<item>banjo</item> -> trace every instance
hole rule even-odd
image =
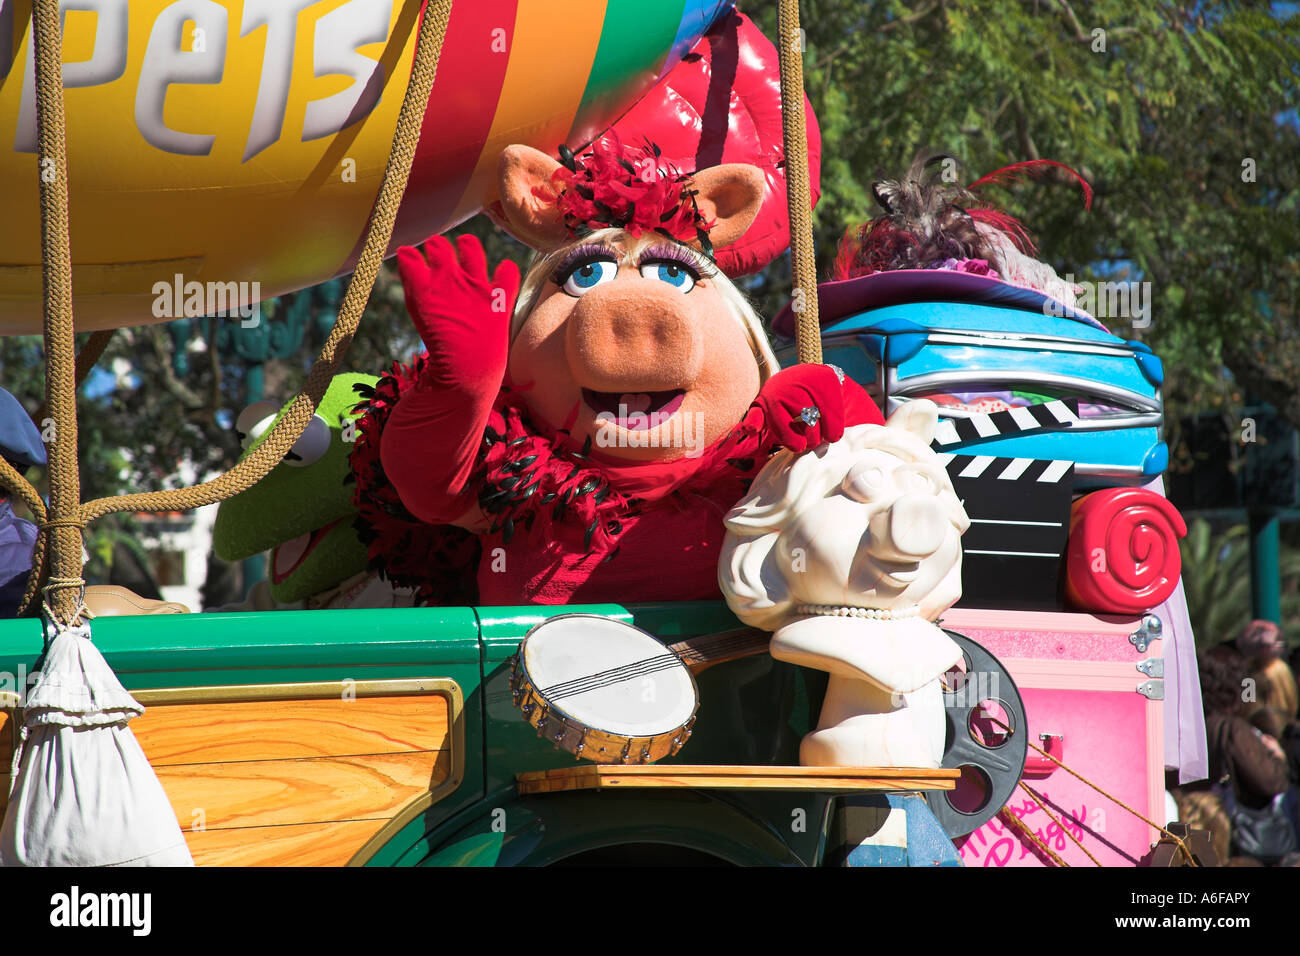
[[[512,662],[510,684],[513,701],[539,735],[578,757],[601,763],[650,763],[678,752],[692,733],[699,696],[693,674],[711,665],[765,651],[771,635],[748,627],[667,645],[630,624],[597,615],[567,614],[548,619],[529,630]]]

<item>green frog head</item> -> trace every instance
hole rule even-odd
[[[256,485],[220,504],[214,527],[213,550],[222,560],[237,561],[270,549],[268,574],[271,597],[280,602],[293,602],[330,588],[367,568],[367,549],[356,537],[352,522],[356,512],[352,502],[348,458],[356,436],[353,407],[359,399],[353,385],[374,386],[377,377],[358,373],[344,373],[334,376],[309,425],[282,462]],[[254,402],[239,415],[235,427],[245,448],[243,457],[248,457],[288,407],[267,401]]]

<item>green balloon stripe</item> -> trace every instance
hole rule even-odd
[[[653,4],[640,0],[609,0],[598,47],[577,115],[609,117],[613,121],[642,96],[659,75],[673,47],[686,7],[698,5],[698,0],[657,0]],[[583,143],[598,131],[574,128],[569,143]],[[641,75],[642,80],[633,87],[626,86],[629,76]]]

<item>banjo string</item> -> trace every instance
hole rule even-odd
[[[707,663],[734,650],[740,650],[752,647],[766,647],[770,639],[766,634],[757,639],[750,631],[741,633],[718,639],[692,639],[672,646],[677,649],[681,657],[696,663]]]
[[[595,690],[648,674],[670,669],[689,657],[697,662],[708,662],[710,658],[722,655],[734,649],[742,649],[754,643],[754,636],[749,633],[740,633],[709,642],[703,642],[697,647],[684,647],[681,654],[675,651],[629,664],[620,666],[539,689],[539,693],[552,700],[557,700],[566,697]]]
[[[647,674],[663,671],[682,665],[681,659],[673,652],[599,672],[585,677],[577,678],[539,689],[539,693],[548,699],[555,700],[622,682]]]
[[[626,681],[642,675],[671,669],[681,664],[678,659],[664,657],[638,662],[545,688],[540,691],[550,697],[563,697]]]

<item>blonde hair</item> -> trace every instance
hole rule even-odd
[[[671,243],[686,250],[699,274],[713,283],[718,292],[746,333],[749,344],[760,371],[760,381],[765,381],[778,371],[780,366],[772,350],[760,317],[744,295],[718,267],[695,248],[655,233],[634,237],[623,228],[608,228],[598,230],[555,249],[535,255],[522,280],[511,323],[510,340],[512,344],[538,301],[544,286],[569,251],[578,246],[588,244],[602,246],[623,261],[630,259],[649,245]]]
[[[1279,658],[1274,658],[1254,669],[1252,676],[1256,679],[1257,689],[1257,699],[1260,704],[1271,708],[1281,714],[1284,719],[1295,719],[1300,708],[1300,693],[1295,676],[1286,662]]]

